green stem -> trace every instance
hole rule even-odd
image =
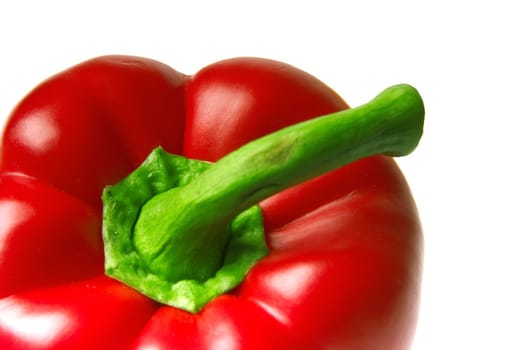
[[[152,272],[170,281],[185,279],[205,279],[212,275],[221,264],[223,251],[228,239],[228,225],[239,213],[264,199],[285,189],[364,157],[376,154],[400,156],[410,153],[417,145],[422,134],[424,115],[423,103],[417,91],[409,85],[396,85],[385,90],[370,102],[354,109],[349,109],[294,125],[249,143],[221,159],[187,185],[156,195],[143,206],[134,228],[133,239],[136,250]]]

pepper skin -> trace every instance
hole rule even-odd
[[[286,190],[261,202],[265,233],[270,252],[253,267],[239,287],[212,300],[197,314],[158,304],[129,287],[104,275],[103,247],[101,235],[101,194],[104,186],[115,183],[137,168],[155,146],[191,158],[214,162],[249,141],[298,122],[347,108],[346,103],[333,91],[311,75],[280,62],[255,58],[236,58],[212,64],[190,77],[156,61],[137,57],[107,56],[86,61],[53,77],[38,86],[15,108],[5,127],[0,153],[0,349],[299,349],[402,350],[409,349],[417,318],[422,258],[422,236],[416,208],[403,175],[390,157],[381,155],[365,158]]]

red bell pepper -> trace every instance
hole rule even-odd
[[[279,62],[253,58],[228,59],[208,66],[190,77],[158,62],[138,57],[106,56],[83,62],[43,82],[15,108],[5,127],[0,154],[0,349],[409,349],[417,317],[422,255],[422,237],[416,209],[404,177],[390,156],[408,154],[416,145],[421,135],[424,110],[417,91],[407,86],[392,87],[362,107],[352,109],[331,89],[305,72]],[[238,244],[228,241],[235,228],[229,221],[253,207],[257,257],[245,264],[240,279],[209,297],[206,282],[194,287],[206,295],[196,306],[164,292],[180,281],[206,281],[231,258],[222,251]],[[171,163],[189,170],[175,191],[160,188],[157,181],[171,183]],[[127,196],[137,201],[143,191],[149,198],[137,204],[130,234],[119,217],[129,215]],[[156,147],[148,162],[138,168]],[[192,253],[179,256],[179,249]],[[236,249],[242,261],[244,250]]]

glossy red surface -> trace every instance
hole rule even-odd
[[[417,213],[407,184],[393,160],[383,156],[367,158],[283,192],[262,202],[267,240],[272,252],[255,266],[238,289],[213,300],[197,315],[157,304],[120,283],[103,276],[103,251],[100,229],[101,204],[100,197],[103,186],[117,182],[141,163],[153,148],[160,145],[169,151],[212,162],[248,141],[300,121],[348,107],[334,91],[306,73],[280,62],[251,58],[232,59],[209,65],[193,76],[181,74],[158,62],[137,57],[107,56],[82,63],[47,80],[28,95],[14,110],[4,132],[0,153],[0,349],[222,349],[408,349],[417,318],[422,254],[422,239]]]

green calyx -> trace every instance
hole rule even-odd
[[[105,266],[106,274],[117,279],[159,302],[193,312],[198,312],[204,305],[215,297],[225,293],[238,285],[242,281],[249,270],[257,261],[268,253],[264,234],[261,209],[257,206],[252,206],[240,214],[220,232],[223,237],[220,246],[203,247],[195,258],[205,262],[210,260],[210,256],[215,255],[213,266],[214,270],[207,275],[196,278],[188,276],[175,281],[166,279],[150,269],[133,242],[136,222],[144,205],[158,194],[183,186],[210,167],[209,163],[167,153],[161,148],[156,148],[141,166],[122,181],[115,185],[106,187],[103,193],[104,210],[103,215],[103,236],[105,247]],[[183,264],[189,260],[183,250],[183,257],[179,263]],[[169,269],[180,270],[180,266],[172,264]],[[192,242],[191,237],[186,237],[188,242]],[[215,235],[208,231],[210,238]]]
[[[155,149],[144,164],[120,183],[106,188],[103,194],[104,208],[103,232],[106,258],[106,273],[160,302],[196,313],[211,299],[237,286],[256,262],[267,254],[261,211],[256,205],[262,200],[285,189],[365,157],[377,154],[400,156],[408,154],[417,146],[423,130],[424,110],[422,99],[416,90],[408,85],[396,85],[385,90],[370,102],[359,107],[324,116],[291,126],[251,142],[212,164],[167,154],[160,149]]]

